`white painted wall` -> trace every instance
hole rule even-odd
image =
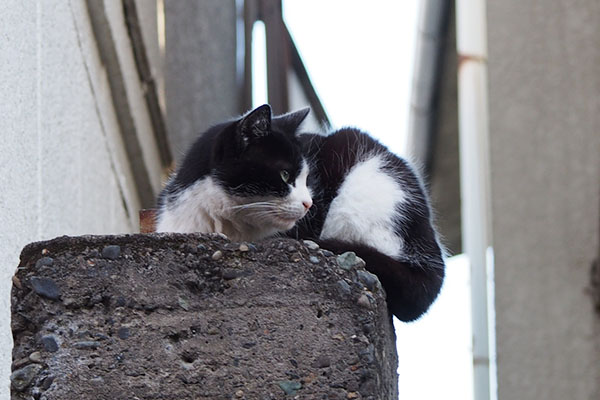
[[[29,242],[52,238],[59,235],[70,235],[131,232],[137,230],[137,212],[140,207],[114,111],[107,79],[99,57],[84,0],[39,0],[35,1],[3,0],[0,4],[0,268],[0,399],[8,398],[12,342],[10,328],[10,298],[11,278],[18,263],[20,250]]]

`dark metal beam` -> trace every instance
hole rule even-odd
[[[282,114],[289,111],[288,80],[287,76],[289,69],[289,44],[284,33],[284,26],[282,18],[282,6],[280,0],[261,0],[260,16],[265,25],[266,37],[267,71],[267,76],[268,96],[269,102],[275,114]]]
[[[256,0],[244,0],[244,65],[243,82],[241,90],[243,112],[249,110],[253,107],[252,100],[253,83],[252,80],[252,33],[255,22],[259,19],[259,5]]]
[[[163,167],[168,167],[172,161],[172,152],[167,137],[167,132],[163,112],[159,104],[158,93],[156,83],[151,70],[150,63],[147,56],[135,1],[133,0],[123,0],[123,6],[127,29],[131,41],[138,74],[141,82],[144,88],[144,95],[152,123],[154,136],[156,140]]]
[[[246,109],[252,108],[252,29],[257,20],[264,21],[266,34],[268,100],[276,114],[281,114],[289,111],[289,89],[288,74],[292,71],[297,77],[303,91],[316,118],[320,124],[330,125],[329,119],[321,102],[310,80],[309,76],[282,16],[282,5],[281,0],[244,0],[244,71],[243,86],[241,90],[242,102]]]
[[[149,173],[144,164],[142,146],[136,133],[136,128],[132,112],[131,105],[128,100],[125,82],[125,75],[119,60],[115,43],[115,39],[111,30],[109,20],[105,10],[105,5],[103,1],[87,0],[87,7],[100,56],[103,64],[106,69],[110,91],[114,105],[115,112],[135,180],[135,184],[142,207],[148,207],[155,203],[154,192]]]
[[[330,127],[330,121],[311,81],[307,70],[305,67],[297,48],[286,26],[284,24],[285,33],[290,47],[291,65],[300,82],[302,88],[309,102],[311,109],[319,123]]]

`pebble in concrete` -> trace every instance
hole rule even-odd
[[[239,245],[239,251],[244,252],[248,252],[249,250],[249,246],[243,243]]]
[[[130,336],[130,332],[129,328],[125,327],[120,327],[117,332],[117,336],[121,339],[126,339]]]
[[[297,391],[301,389],[303,385],[299,382],[295,381],[281,381],[277,383],[280,388],[288,395],[292,396],[296,395]]]
[[[37,375],[41,370],[42,366],[38,364],[30,364],[20,369],[15,371],[11,374],[10,379],[12,385],[14,389],[18,391],[22,391],[28,387],[32,382]]]
[[[41,341],[43,346],[46,351],[50,352],[54,352],[58,351],[59,347],[55,339],[52,335],[46,335],[41,338]]]
[[[343,280],[340,280],[336,282],[336,286],[339,293],[345,296],[349,296],[351,293],[351,288],[347,282]]]
[[[119,258],[121,254],[121,250],[120,246],[116,245],[108,245],[103,248],[102,253],[102,257],[113,260],[115,260]]]
[[[304,245],[309,249],[312,250],[317,250],[321,247],[315,242],[310,240],[303,240]]]
[[[369,291],[374,292],[379,289],[380,285],[379,278],[378,280],[377,276],[367,271],[359,270],[358,272],[357,270],[357,275],[360,282],[362,282]]]
[[[331,361],[329,357],[326,355],[320,355],[319,358],[318,356],[313,364],[313,366],[316,368],[325,368],[330,366],[331,365]]]
[[[30,283],[34,292],[43,297],[53,300],[59,299],[60,295],[60,291],[58,287],[55,282],[51,279],[43,277],[38,277],[34,276],[30,279]]]
[[[38,269],[42,267],[43,266],[52,266],[54,261],[53,258],[47,256],[39,259],[36,263],[36,269]]]
[[[367,264],[353,252],[346,252],[337,256],[337,260],[338,264],[343,270],[348,270],[359,267],[363,267]]]
[[[41,353],[37,351],[32,353],[29,356],[29,360],[32,362],[37,363],[41,363],[42,359]]]
[[[94,350],[100,347],[100,343],[96,341],[79,341],[81,342],[76,342],[72,344],[73,348],[84,350]]]
[[[359,305],[362,307],[367,308],[371,308],[371,303],[368,297],[364,294],[358,298],[357,303]]]

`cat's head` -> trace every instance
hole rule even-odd
[[[302,154],[300,144],[296,136],[298,128],[309,112],[308,108],[272,118],[270,105],[263,105],[251,111],[236,121],[223,132],[213,151],[213,175],[228,194],[235,198],[237,203],[235,214],[243,219],[245,223],[273,231],[284,231],[292,228],[296,222],[304,216],[312,204],[311,192],[307,186],[308,165]]]

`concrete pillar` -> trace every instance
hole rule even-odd
[[[165,1],[166,47],[166,73],[165,80],[167,119],[167,126],[175,160],[180,161],[183,154],[196,137],[211,125],[240,114],[236,62],[236,2],[232,0],[220,0],[194,1]]]
[[[315,399],[397,399],[395,336],[380,284],[377,279],[362,268],[337,262],[336,255],[290,239],[275,239],[257,244],[231,242],[219,236],[167,234],[67,237],[31,244],[23,250],[17,274],[13,279],[12,304],[13,358],[12,399],[107,399],[111,398],[210,399],[280,399],[286,396]]]
[[[489,80],[491,182],[495,268],[498,381],[499,400],[520,399],[600,399],[600,321],[589,294],[591,265],[598,252],[599,234],[600,152],[600,3],[596,0],[580,0],[560,2],[527,2],[510,0],[488,2]]]

